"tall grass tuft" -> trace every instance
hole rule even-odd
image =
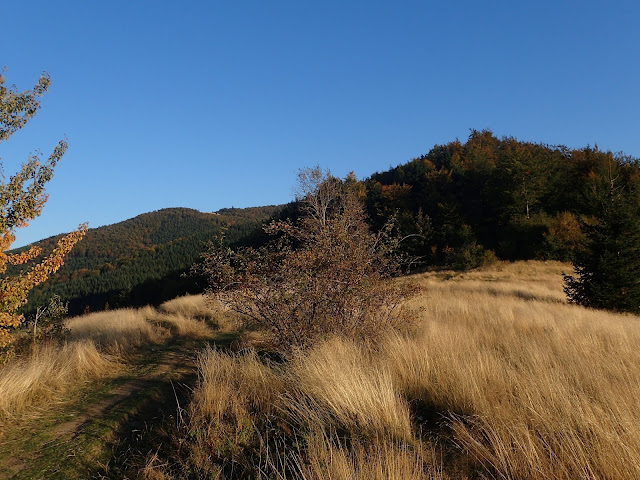
[[[333,424],[351,431],[361,431],[373,436],[386,434],[402,439],[411,438],[411,426],[408,404],[398,393],[389,370],[376,364],[365,350],[354,342],[345,339],[333,338],[304,353],[299,353],[288,368],[289,384],[294,387],[295,407],[303,417],[310,417],[312,412],[324,414],[323,423],[329,425]]]
[[[237,314],[232,313],[217,302],[212,301],[203,295],[186,295],[163,303],[160,307],[160,312],[167,314],[163,319],[171,322],[174,318],[177,328],[182,328],[185,333],[190,330],[196,335],[207,335],[204,329],[195,325],[195,321],[201,324],[220,331],[234,331],[238,329],[240,323]],[[177,325],[180,321],[184,326]],[[207,330],[209,336],[212,330]]]
[[[118,370],[119,364],[116,358],[98,351],[95,344],[89,340],[76,341],[60,347],[56,345],[46,345],[39,348],[27,358],[16,360],[5,366],[0,371],[0,417],[9,417],[25,411],[29,407],[36,406],[43,403],[48,406],[48,400],[76,384],[85,380],[105,376]]]
[[[95,313],[70,319],[66,325],[70,332],[70,340],[74,341],[82,339],[89,339],[96,343],[101,350],[116,354],[125,352],[130,349],[146,343],[160,343],[167,337],[167,333],[157,326],[150,323],[147,319],[156,313],[150,306],[139,310],[131,309],[114,310]]]
[[[215,312],[204,295],[186,295],[165,302],[160,306],[160,310],[169,314],[178,314],[192,318],[207,319],[215,319]]]
[[[254,473],[248,457],[256,455],[260,447],[260,439],[254,426],[277,408],[279,404],[279,395],[282,389],[282,380],[276,372],[260,361],[254,352],[244,352],[232,355],[208,348],[199,355],[198,361],[199,381],[188,411],[190,422],[188,426],[191,443],[191,462],[200,473],[207,478],[218,478],[224,465],[233,464],[238,465],[238,471],[248,475]],[[253,418],[257,411],[260,418]]]
[[[293,458],[292,462],[300,467],[294,476],[306,480],[322,480],[326,479],[345,480],[359,479],[366,480],[429,480],[444,479],[448,477],[438,468],[429,464],[433,456],[432,452],[421,452],[403,442],[396,442],[392,440],[371,442],[356,442],[350,446],[342,444],[338,439],[322,434],[316,434],[307,439],[308,447],[303,455],[299,454]]]

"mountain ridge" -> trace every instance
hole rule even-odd
[[[230,244],[255,234],[263,223],[283,207],[270,205],[258,207],[221,209],[215,212],[204,212],[184,207],[169,207],[146,213],[112,224],[89,229],[84,239],[77,244],[65,260],[65,265],[47,281],[33,289],[29,296],[29,303],[22,309],[27,313],[33,311],[55,294],[60,295],[64,301],[69,301],[70,313],[79,313],[87,308],[92,310],[118,306],[134,305],[146,301],[153,303],[196,289],[196,279],[186,279],[182,276],[199,257],[206,247],[207,241],[223,227]],[[20,252],[34,245],[42,247],[44,256],[53,249],[62,234],[49,237],[12,251]],[[6,273],[15,274],[21,269],[15,266]]]

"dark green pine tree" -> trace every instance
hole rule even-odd
[[[638,191],[638,171],[637,164],[623,164],[610,160],[603,175],[592,175],[589,190],[587,196],[594,215],[590,221],[584,222],[583,227],[588,240],[588,248],[578,253],[574,264],[575,276],[564,275],[565,290],[570,302],[586,306],[623,312],[640,313],[640,211]]]

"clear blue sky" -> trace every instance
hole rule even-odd
[[[227,206],[242,207],[289,202],[298,168],[318,164],[341,176],[352,170],[361,178],[428,152],[433,145],[466,138],[470,128],[491,128],[497,136],[509,135],[524,140],[579,147],[597,143],[599,147],[640,157],[640,2],[590,1],[233,1],[0,1],[0,65],[7,66],[6,80],[22,90],[32,87],[43,70],[51,75],[52,85],[35,120],[0,146],[5,175],[11,175],[36,148],[47,154],[64,135],[71,145],[48,188],[50,198],[41,217],[19,232],[17,245],[69,230],[85,220],[94,228],[163,207],[185,206],[209,212]]]

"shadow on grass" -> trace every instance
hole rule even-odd
[[[39,479],[82,480],[92,478],[137,478],[138,465],[150,450],[157,450],[160,445],[166,446],[171,424],[175,425],[178,406],[185,406],[197,377],[194,361],[197,352],[209,344],[214,344],[219,348],[227,348],[238,337],[234,334],[224,333],[209,341],[184,339],[172,339],[165,344],[150,346],[131,356],[124,374],[110,379],[93,382],[76,392],[74,401],[62,404],[42,405],[37,417],[17,422],[3,430],[0,439],[0,479],[24,480]]]
[[[125,406],[118,416],[121,420],[118,426],[112,430],[112,434],[104,448],[109,452],[109,460],[92,473],[91,478],[108,479],[137,478],[140,470],[144,468],[147,458],[156,452],[161,458],[170,458],[175,456],[175,434],[180,427],[182,411],[189,402],[193,388],[197,381],[197,373],[194,360],[197,352],[204,348],[207,344],[223,349],[228,349],[237,338],[237,334],[228,333],[217,336],[214,341],[179,341],[168,349],[163,358],[169,358],[169,370],[155,378],[143,381],[136,393],[127,400],[129,407]]]

